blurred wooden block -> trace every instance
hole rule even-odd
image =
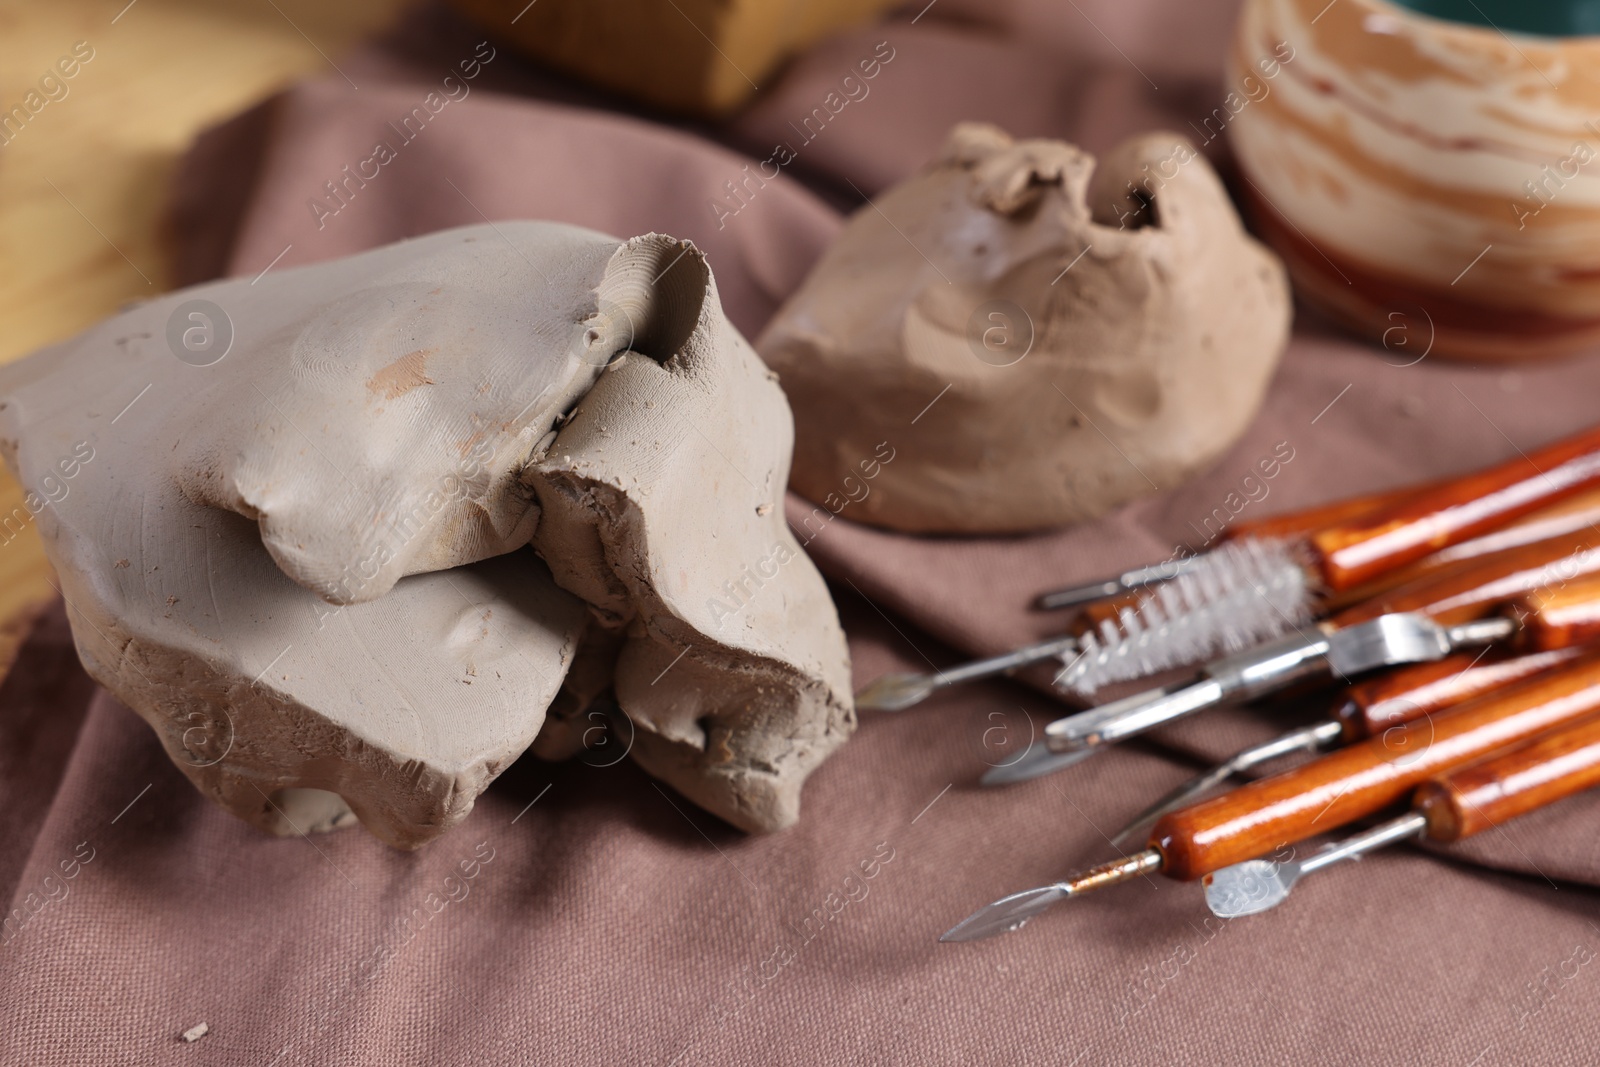
[[[865,22],[904,0],[549,0],[454,0],[457,6],[531,57],[580,79],[665,110],[708,116],[725,114],[744,102],[787,56],[829,34]]]

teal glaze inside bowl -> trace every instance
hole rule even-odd
[[[1600,0],[1392,0],[1398,6],[1439,19],[1495,28],[1503,31],[1549,36],[1581,36],[1600,35]]]

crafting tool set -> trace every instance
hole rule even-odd
[[[1059,901],[1150,874],[1205,883],[1206,902],[1219,917],[1239,917],[1275,907],[1304,875],[1403,840],[1456,841],[1600,783],[1600,428],[1474,474],[1241,525],[1219,549],[1039,597],[1040,609],[1080,608],[1078,627],[1056,639],[935,675],[893,675],[862,691],[860,706],[899,711],[944,686],[1058,658],[1057,688],[1079,694],[1202,661],[1191,677],[1096,705],[1048,724],[1041,742],[983,776],[985,786],[1001,786],[1063,770],[1118,742],[1213,707],[1250,702],[1269,714],[1320,702],[1324,716],[1226,759],[1151,803],[1110,840],[1121,854],[1070,877],[1000,898],[949,930],[941,941],[974,941],[1016,928]],[[1284,850],[1332,833],[1344,838],[1305,853]],[[1220,792],[1229,783],[1292,760],[1295,764]]]

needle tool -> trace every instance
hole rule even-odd
[[[1402,502],[1419,492],[1443,484],[1436,482],[1421,486],[1410,486],[1382,493],[1343,499],[1255,521],[1234,521],[1221,531],[1219,549],[1241,540],[1275,540],[1307,536],[1324,528],[1361,519]],[[1131,569],[1113,577],[1043,594],[1037,597],[1033,606],[1040,611],[1059,610],[1117,597],[1168,581],[1205,566],[1213,550]]]
[[[854,696],[857,710],[894,711],[903,710],[921,702],[938,689],[951,685],[1007,673],[1036,662],[1059,657],[1077,649],[1078,639],[1069,635],[1023,647],[1009,653],[976,661],[946,670],[928,674],[905,673],[885,675],[870,683]]]
[[[1301,540],[1308,543],[1330,589],[1336,591],[1372,578],[1377,574],[1502,525],[1600,483],[1600,426],[1527,454],[1470,474],[1373,495],[1351,498],[1251,523],[1234,523],[1225,535],[1229,542],[1247,538],[1260,541]],[[1076,606],[1206,569],[1213,561],[1209,552],[1185,559],[1138,568],[1118,576],[1044,594],[1035,601],[1044,610]]]

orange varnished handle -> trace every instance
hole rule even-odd
[[[1450,624],[1485,616],[1508,601],[1539,590],[1558,588],[1588,574],[1600,572],[1600,553],[1591,546],[1600,545],[1600,531],[1584,529],[1493,554],[1458,569],[1449,569],[1424,577],[1338,613],[1333,619],[1339,626],[1362,622],[1388,612],[1419,611]]]
[[[1484,572],[1474,568],[1512,565],[1516,549],[1531,550],[1523,559],[1548,562],[1551,547],[1559,555],[1592,543],[1600,546],[1600,486],[1531,513],[1502,528],[1430,555],[1347,591],[1327,594],[1323,602],[1335,613],[1357,607],[1353,620],[1381,613],[1394,594],[1415,588],[1426,582],[1449,582],[1452,576],[1461,576],[1468,585]],[[1331,505],[1245,525],[1245,529],[1229,528],[1228,535],[1257,533],[1261,536],[1287,537],[1322,528],[1315,523],[1315,511],[1330,512],[1341,505]],[[1084,606],[1079,625],[1097,626],[1105,620],[1116,620],[1123,609],[1137,609],[1148,590],[1136,590]],[[1428,486],[1346,502],[1370,511],[1374,502],[1414,496]],[[1510,587],[1502,595],[1514,595],[1522,590]],[[1489,595],[1484,604],[1492,604],[1495,596]],[[1359,615],[1363,604],[1367,615]]]
[[[1427,836],[1433,840],[1447,842],[1459,840],[1594,786],[1600,783],[1600,719],[1593,718],[1575,725],[1547,732],[1484,761],[1450,773],[1420,786],[1412,802],[1427,818]]]
[[[1507,524],[1524,515],[1600,483],[1600,430],[1599,426],[1529,454],[1418,493],[1378,514],[1321,530],[1309,536],[1325,586],[1334,591],[1348,589],[1395,568]]]
[[[1187,881],[1368,816],[1402,799],[1423,782],[1546,731],[1600,713],[1600,656],[1589,656],[1455,707],[1390,729],[1373,738],[1164,816],[1153,828],[1149,846],[1161,850],[1166,874]]]
[[[1421,492],[1429,491],[1447,483],[1431,482],[1388,491],[1343,499],[1301,510],[1279,514],[1256,520],[1235,521],[1226,527],[1222,535],[1222,540],[1235,540],[1246,536],[1260,539],[1303,537],[1335,525],[1352,523],[1391,509]]]
[[[1489,555],[1593,527],[1600,541],[1600,488],[1592,488],[1525,516],[1506,526],[1430,555],[1350,589],[1325,596],[1324,602],[1332,612],[1381,596],[1398,586],[1449,570],[1457,571]]]
[[[1353,742],[1376,736],[1393,727],[1461,703],[1571,661],[1586,653],[1582,648],[1565,647],[1513,656],[1501,651],[1460,653],[1435,662],[1397,669],[1351,685],[1332,715],[1343,726],[1345,742]]]
[[[1568,582],[1547,586],[1515,598],[1508,607],[1512,615],[1522,621],[1521,643],[1524,647],[1543,650],[1569,647],[1600,639],[1600,575],[1589,574]]]

